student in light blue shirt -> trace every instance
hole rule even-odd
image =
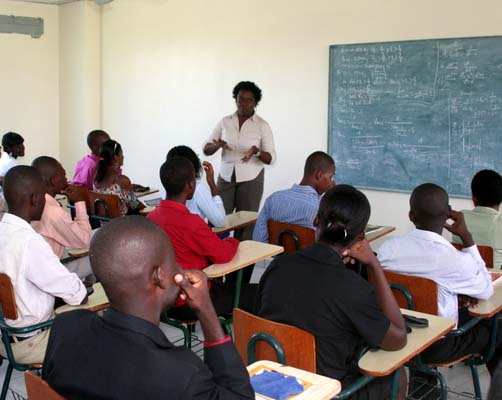
[[[275,192],[266,199],[264,206],[260,212],[253,233],[253,240],[263,242],[268,242],[268,236],[267,221],[272,220],[314,228],[313,222],[318,210],[320,201],[322,194],[334,186],[335,163],[332,157],[325,153],[320,151],[316,151],[307,158],[304,169],[304,174],[300,184],[294,184],[291,188]]]
[[[172,148],[167,154],[166,159],[170,157],[182,157],[186,158],[193,164],[196,175],[196,188],[192,199],[187,201],[186,205],[191,213],[200,215],[204,219],[206,219],[212,226],[219,227],[224,226],[226,213],[214,179],[214,171],[212,166],[208,161],[201,162],[196,153],[189,146],[180,145]],[[202,181],[202,170],[205,170],[207,184]]]

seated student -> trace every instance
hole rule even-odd
[[[315,224],[319,230],[318,242],[293,254],[281,255],[271,263],[261,278],[258,290],[255,309],[257,315],[275,321],[299,327],[312,333],[316,340],[316,353],[317,373],[340,380],[344,388],[359,377],[357,361],[364,344],[389,350],[401,349],[406,343],[406,325],[378,261],[365,238],[365,228],[370,216],[370,205],[363,193],[348,185],[339,185],[329,190],[322,198]],[[351,398],[382,399],[390,393],[391,376],[374,380]],[[351,263],[357,260],[368,265],[368,272],[373,278],[374,288],[356,273],[346,268],[345,263]],[[402,395],[406,393],[406,380],[403,372]]]
[[[72,184],[86,186],[89,190],[93,190],[93,185],[95,173],[99,160],[99,153],[101,145],[105,142],[110,139],[109,135],[103,130],[92,130],[87,137],[87,145],[91,150],[91,154],[89,154],[77,162],[74,175],[72,180]]]
[[[59,297],[69,304],[78,305],[86,300],[86,290],[78,276],[69,272],[61,263],[48,244],[30,225],[31,221],[40,220],[45,204],[45,187],[41,175],[35,168],[28,166],[16,166],[7,173],[4,183],[4,190],[9,212],[4,214],[0,222],[0,273],[5,273],[11,278],[16,298],[18,316],[18,320],[6,320],[7,324],[14,327],[24,327],[46,321],[54,317],[53,312],[55,296]],[[15,338],[12,346],[15,358],[20,363],[42,363],[49,334],[46,330]],[[0,354],[6,356],[4,347],[0,343]]]
[[[173,249],[166,234],[152,222],[140,216],[131,216],[110,221],[98,231],[91,242],[90,255],[93,270],[102,284],[110,303],[110,309],[102,316],[86,310],[68,312],[58,316],[53,324],[41,376],[59,393],[66,398],[134,400],[139,399],[226,399],[255,400],[247,372],[229,336],[225,336],[210,300],[205,275],[199,271],[181,271],[176,264]],[[159,316],[164,309],[173,306],[179,297],[185,299],[200,321],[204,336],[204,361],[188,349],[174,346],[159,328]]]
[[[316,151],[307,158],[305,164],[303,177],[299,185],[295,184],[289,189],[278,191],[269,196],[259,214],[253,233],[253,240],[264,242],[268,242],[268,231],[267,224],[268,220],[272,220],[280,222],[294,224],[314,228],[313,222],[318,211],[321,195],[328,190],[334,185],[335,163],[331,156],[321,151]]]
[[[490,246],[494,249],[494,258],[493,262],[494,268],[502,268],[502,214],[499,209],[502,199],[502,177],[497,172],[490,170],[480,170],[473,178],[471,183],[472,199],[475,207],[471,210],[462,210],[465,222],[467,227],[471,233],[476,244]],[[453,236],[454,243],[461,243],[459,236]]]
[[[46,186],[45,205],[40,221],[33,221],[31,224],[35,231],[44,237],[58,257],[62,257],[65,247],[80,248],[88,247],[90,241],[91,229],[84,199],[79,192],[69,189],[65,170],[57,160],[51,157],[45,156],[41,156],[32,161],[32,166],[36,168],[41,174]],[[75,220],[71,219],[69,213],[64,210],[60,204],[55,198],[55,194],[62,194],[66,195],[69,201],[75,204],[76,215]]]
[[[3,152],[0,158],[0,179],[2,179],[12,167],[18,165],[17,158],[20,157],[24,157],[25,151],[24,140],[22,136],[13,132],[9,132],[3,135],[2,140]]]
[[[122,215],[131,214],[136,214],[146,206],[138,200],[133,191],[128,178],[129,185],[125,188],[120,182],[124,182],[124,178],[121,174],[121,168],[124,158],[121,146],[119,143],[113,140],[108,140],[101,145],[99,156],[100,158],[97,167],[94,182],[94,191],[101,193],[117,195],[120,201],[120,210]]]
[[[209,227],[199,215],[191,214],[185,204],[187,200],[191,199],[195,190],[195,173],[192,163],[184,157],[169,157],[160,168],[160,178],[166,192],[166,200],[162,200],[154,211],[150,212],[147,217],[161,226],[168,235],[174,248],[177,262],[181,267],[187,270],[197,269],[201,270],[213,263],[225,263],[230,261],[237,253],[239,242],[233,238],[220,239]],[[231,313],[235,285],[223,284],[212,280],[210,293],[216,310],[219,315]],[[253,289],[257,285],[243,285],[241,293],[241,308],[251,310],[254,299],[254,293]],[[174,318],[185,319],[193,319],[193,314],[186,304],[170,310],[169,315]]]
[[[440,187],[431,183],[426,183],[416,187],[411,195],[409,218],[416,228],[405,235],[389,239],[378,249],[378,258],[384,269],[400,273],[423,277],[435,281],[438,285],[438,315],[459,321],[459,306],[458,295],[465,295],[477,299],[487,299],[493,294],[492,281],[470,233],[466,227],[462,213],[450,209],[448,194]],[[489,344],[490,324],[480,323],[460,337],[445,337],[434,344],[422,353],[422,360],[427,363],[439,363],[453,361],[467,354],[483,352]],[[462,251],[456,250],[441,234],[444,228],[459,236],[464,246]],[[487,366],[490,371],[500,356],[498,349],[494,357]],[[461,313],[460,325],[464,322]],[[448,218],[452,220],[452,224],[447,223]]]
[[[207,218],[208,222],[213,226],[220,227],[225,225],[225,209],[214,179],[214,171],[211,163],[206,161],[202,163],[197,155],[190,147],[184,146],[175,146],[167,154],[166,158],[176,156],[187,158],[194,166],[196,177],[196,187],[192,199],[188,200],[186,204],[191,213],[200,215],[203,218]],[[207,185],[202,182],[201,175],[203,168],[206,173],[206,177]]]

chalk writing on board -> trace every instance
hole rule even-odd
[[[441,185],[453,196],[470,196],[470,182],[475,172],[485,168],[502,170],[502,37],[485,37],[342,45],[330,46],[329,131],[329,150],[336,160],[338,181],[366,188],[401,191],[409,191],[422,182],[434,182]]]

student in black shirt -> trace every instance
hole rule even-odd
[[[43,378],[66,399],[89,399],[130,400],[147,399],[254,400],[254,392],[249,381],[249,376],[230,338],[224,334],[210,298],[205,274],[200,271],[184,271],[176,264],[172,245],[163,230],[153,222],[141,216],[131,216],[116,219],[106,224],[95,234],[91,243],[89,254],[93,270],[102,284],[110,303],[110,308],[103,317],[86,310],[71,311],[58,316],[53,323],[43,366]],[[204,336],[204,363],[188,348],[174,346],[159,328],[159,318],[164,307],[172,307],[178,298],[185,299],[200,321]]]
[[[321,201],[315,224],[318,229],[318,241],[311,246],[294,254],[280,256],[272,262],[262,277],[258,291],[256,307],[257,315],[271,320],[296,326],[313,333],[316,339],[317,373],[341,380],[343,388],[359,377],[357,363],[361,350],[367,345],[388,350],[398,350],[406,344],[406,328],[405,323],[378,261],[365,238],[365,230],[370,214],[370,205],[363,193],[349,185],[338,185],[327,192]],[[359,399],[383,399],[390,393],[391,377],[376,379],[352,397]],[[358,260],[368,266],[368,273],[374,281],[374,287],[344,265]],[[406,394],[406,376],[403,370],[400,395]]]

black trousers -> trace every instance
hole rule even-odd
[[[490,336],[492,320],[481,320],[476,326],[475,326],[464,334],[459,336],[446,336],[431,346],[421,353],[423,362],[426,363],[444,363],[453,361],[469,354],[486,353],[489,347]],[[491,360],[486,365],[492,375],[502,355],[502,333],[501,324],[499,323],[495,352]],[[470,319],[467,309],[463,309],[459,311],[459,326],[461,326]]]

